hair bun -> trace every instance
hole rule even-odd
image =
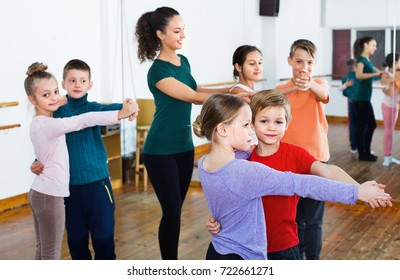
[[[36,62],[34,63],[28,67],[28,69],[26,73],[29,76],[33,76],[33,75],[45,72],[48,68],[47,64],[43,63]]]
[[[196,119],[192,124],[192,126],[194,134],[200,138],[206,137],[205,136],[205,134],[202,128],[201,114],[196,117]]]

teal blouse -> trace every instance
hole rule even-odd
[[[177,66],[162,60],[156,59],[149,70],[147,76],[148,86],[154,97],[156,112],[144,145],[143,153],[157,155],[175,154],[193,150],[194,148],[192,137],[191,120],[191,115],[192,103],[183,101],[173,98],[156,88],[156,83],[165,78],[172,77],[188,86],[194,90],[197,90],[197,84],[191,74],[190,64],[185,56],[179,55],[181,61],[181,65]]]
[[[372,84],[374,79],[372,78],[368,78],[370,79],[366,79],[358,80],[358,88],[355,93],[352,99],[354,100],[361,101],[369,101],[371,100],[372,92]],[[375,71],[374,66],[371,62],[371,61],[366,58],[362,56],[361,56],[357,59],[356,64],[360,63],[364,64],[363,74],[364,73],[374,73]]]

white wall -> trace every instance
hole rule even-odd
[[[375,27],[391,27],[396,23],[400,23],[400,12],[399,14],[400,2],[397,0],[385,0],[381,1],[371,0],[323,0],[326,4],[326,15],[325,19],[326,27],[331,28],[339,29],[341,28],[346,29],[350,27],[356,28]]]
[[[23,85],[27,68],[32,63],[36,61],[48,63],[50,71],[61,81],[62,73],[62,68],[69,59],[76,58],[82,58],[89,63],[93,71],[94,88],[89,95],[95,100],[101,99],[98,81],[100,74],[100,48],[99,1],[95,0],[80,1],[76,0],[70,0],[65,2],[49,0],[7,0],[1,2],[0,15],[0,29],[1,45],[0,59],[1,63],[0,76],[2,88],[0,96],[0,102],[19,101],[19,107],[0,108],[0,125],[20,123],[22,127],[0,132],[0,199],[17,195],[28,191],[33,178],[28,168],[35,158],[29,136],[29,124],[34,112],[27,100]]]
[[[0,108],[0,126],[20,122],[22,127],[0,132],[0,199],[26,193],[33,179],[29,167],[34,158],[29,136],[29,124],[34,113],[27,100],[23,87],[26,69],[34,61],[47,62],[60,83],[63,65],[72,58],[80,58],[88,62],[92,69],[93,88],[89,94],[89,99],[101,102],[121,102],[124,97],[152,98],[147,86],[146,76],[150,63],[139,64],[136,55],[136,44],[134,36],[135,24],[140,15],[163,5],[174,7],[180,12],[185,22],[187,37],[181,52],[189,58],[194,76],[199,84],[232,81],[231,57],[237,46],[244,44],[253,44],[262,49],[264,57],[264,76],[268,78],[267,82],[257,85],[257,89],[274,87],[281,78],[292,76],[286,61],[291,43],[296,39],[305,38],[312,40],[318,47],[316,74],[331,74],[332,37],[331,29],[339,26],[344,28],[359,27],[372,28],[374,24],[391,27],[390,19],[395,13],[389,9],[395,0],[380,1],[366,0],[345,1],[341,0],[281,0],[279,17],[262,17],[258,15],[259,0],[189,0],[185,1],[175,0],[123,1],[123,19],[120,15],[121,2],[117,0],[34,0],[6,0],[1,2],[0,16],[1,58],[0,76],[2,87],[0,102],[19,101],[19,107]],[[334,93],[333,87],[331,101],[327,108],[327,114],[345,115],[345,99]],[[134,124],[124,122],[125,132],[123,154],[133,151],[135,140]],[[377,12],[379,21],[361,18],[354,13],[339,13],[349,7],[349,3],[360,3],[350,7],[368,11],[372,9]],[[200,106],[194,106],[193,117],[199,112]],[[194,137],[196,146],[204,142]],[[123,40],[121,40],[121,22],[123,26]],[[121,66],[121,54],[124,62]]]

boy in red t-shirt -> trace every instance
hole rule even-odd
[[[340,168],[334,165],[325,164],[317,160],[303,148],[290,144],[281,141],[291,119],[290,106],[284,95],[278,90],[265,90],[255,94],[250,103],[253,115],[253,122],[256,135],[258,139],[258,144],[252,152],[248,160],[259,162],[280,171],[288,171],[300,174],[312,174],[331,179],[351,183],[358,183]],[[264,196],[262,199],[267,231],[267,246],[268,259],[273,260],[295,260],[300,259],[298,245],[299,243],[296,220],[297,204],[300,198],[296,196]],[[219,230],[220,224],[212,218],[207,222],[207,228],[212,234],[216,234]],[[382,202],[371,201],[369,206],[374,207],[385,206]]]

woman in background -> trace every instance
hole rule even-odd
[[[380,76],[381,71],[374,66],[370,60],[369,57],[374,54],[377,48],[376,40],[371,37],[366,36],[356,40],[353,47],[354,57],[356,60],[356,77],[359,82],[358,87],[353,97],[354,106],[355,106],[357,118],[356,123],[356,137],[359,160],[366,161],[376,161],[378,157],[371,153],[371,144],[374,131],[376,127],[376,122],[373,109],[371,102],[372,88],[373,79]]]

